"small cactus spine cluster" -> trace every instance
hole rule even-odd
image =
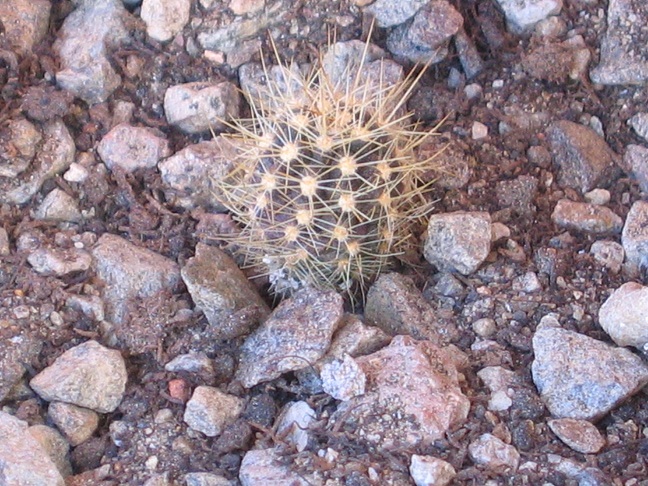
[[[225,205],[240,226],[240,232],[229,239],[246,266],[264,269],[277,293],[304,285],[345,291],[353,298],[414,243],[413,229],[430,210],[430,173],[434,166],[433,157],[423,160],[417,159],[417,148],[432,133],[419,130],[403,107],[418,77],[411,75],[404,78],[400,67],[391,61],[379,60],[368,63],[368,43],[354,56],[349,56],[342,69],[333,67],[324,57],[305,75],[296,65],[263,66],[265,92],[247,91],[252,117],[230,122],[233,133],[226,135],[237,147],[239,155],[230,173],[217,183]],[[386,75],[387,69],[398,67],[399,76],[396,81]]]

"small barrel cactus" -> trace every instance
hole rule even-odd
[[[325,56],[305,73],[295,65],[245,67],[253,80],[255,68],[258,84],[241,82],[251,108],[251,118],[231,121],[232,133],[226,135],[238,149],[238,155],[228,175],[215,182],[225,204],[241,230],[229,239],[246,266],[265,269],[275,292],[283,292],[305,285],[346,291],[352,298],[416,242],[414,230],[431,208],[430,191],[435,156],[420,159],[417,149],[432,133],[419,130],[405,110],[405,103],[419,75],[404,76],[400,66],[390,60],[372,59],[380,49],[370,44],[354,41],[332,45]]]

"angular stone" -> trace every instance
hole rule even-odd
[[[509,31],[520,34],[529,31],[540,21],[545,19],[552,15],[557,15],[561,11],[563,4],[563,0],[497,0],[505,15],[508,23]]]
[[[32,48],[44,38],[48,30],[51,5],[49,0],[13,0],[0,3],[0,21],[4,27],[4,37],[14,49],[22,55],[31,54]]]
[[[385,448],[398,447],[413,447],[432,443],[443,436],[449,428],[458,426],[466,419],[471,403],[460,390],[458,366],[466,366],[465,357],[455,348],[441,348],[427,341],[417,341],[407,336],[396,336],[389,346],[373,354],[355,359],[367,377],[365,394],[342,403],[333,417],[333,426],[343,429],[348,423],[357,436],[368,442]]]
[[[132,299],[151,297],[162,291],[173,291],[180,282],[180,271],[177,264],[171,260],[149,250],[138,247],[118,236],[106,233],[99,238],[95,247],[92,251],[95,261],[97,275],[105,284],[103,296],[106,304],[106,317],[111,323],[120,324],[127,320],[127,305]]]
[[[170,155],[168,143],[164,138],[158,136],[154,130],[146,127],[135,127],[125,123],[121,123],[110,130],[102,139],[97,147],[97,151],[108,168],[112,170],[118,167],[129,173],[135,170],[155,167],[160,160]]]
[[[28,428],[29,434],[36,439],[55,465],[62,476],[66,478],[72,474],[72,467],[69,458],[70,443],[56,430],[45,425],[36,424]]]
[[[38,151],[39,145],[43,138],[41,133],[34,124],[22,117],[17,117],[8,121],[5,127],[0,128],[0,177],[15,178],[27,169]]]
[[[345,316],[339,329],[335,334],[330,347],[327,353],[327,357],[337,358],[341,358],[346,354],[356,357],[372,353],[389,344],[392,338],[378,327],[365,325],[357,316],[349,314]]]
[[[27,258],[28,262],[38,274],[45,275],[64,276],[73,273],[86,271],[91,267],[92,261],[91,254],[84,250],[72,247],[67,249],[61,248],[40,248],[30,253]]]
[[[621,240],[628,264],[638,269],[648,265],[648,202],[640,200],[634,202],[626,217],[625,223],[623,228]]]
[[[623,160],[624,169],[631,172],[637,181],[642,192],[648,193],[648,148],[638,145],[631,144],[626,147],[626,150]]]
[[[36,211],[35,218],[41,220],[60,222],[70,222],[74,223],[82,221],[82,216],[78,205],[78,201],[61,189],[55,188],[46,196]]]
[[[600,451],[605,444],[605,440],[595,426],[589,421],[565,418],[561,419],[550,420],[546,423],[549,427],[558,437],[562,441],[571,448],[578,452],[585,454],[594,454]]]
[[[65,482],[53,461],[37,440],[29,433],[27,423],[12,416],[6,412],[0,411],[0,476],[3,484],[8,486],[19,485],[38,485],[65,486]]]
[[[497,470],[502,468],[516,470],[519,464],[520,455],[516,448],[503,442],[502,440],[488,433],[482,435],[476,440],[470,443],[468,449],[470,456],[475,463],[485,465],[487,468]]]
[[[261,382],[270,381],[289,371],[299,370],[320,359],[329,348],[332,336],[343,316],[343,299],[337,293],[306,288],[295,293],[291,298],[284,300],[261,326],[248,337],[242,347],[236,378],[244,387],[249,388]]]
[[[539,325],[533,338],[533,349],[535,356],[532,366],[532,378],[544,402],[555,418],[571,418],[595,421],[638,391],[648,383],[648,368],[638,356],[623,348],[617,348],[578,333],[560,328],[556,318],[545,316]]]
[[[430,0],[377,0],[363,10],[374,17],[378,26],[382,28],[391,27],[402,23],[414,16],[419,9],[430,2]]]
[[[309,437],[308,428],[316,419],[316,413],[307,403],[303,401],[289,403],[285,406],[277,421],[276,432],[280,438],[295,447],[298,452],[302,452],[307,446]]]
[[[52,402],[48,408],[48,416],[66,438],[70,444],[74,447],[84,442],[92,436],[99,424],[99,415],[92,410],[67,403],[59,402]]]
[[[565,120],[561,120],[551,124],[546,132],[555,164],[560,167],[559,182],[560,186],[575,188],[585,193],[600,185],[605,185],[609,183],[617,171],[616,165],[619,159],[602,137],[589,127]]]
[[[625,253],[622,245],[614,241],[607,241],[603,240],[601,241],[597,241],[592,244],[590,251],[594,256],[595,260],[606,267],[614,274],[618,273],[621,269],[622,264],[625,257]]]
[[[59,401],[69,403],[94,410],[101,413],[108,413],[114,411],[121,401],[124,393],[127,379],[127,374],[124,360],[119,351],[106,348],[95,341],[88,341],[66,351],[55,360],[53,364],[43,370],[30,381],[30,386],[43,399],[49,401]]]
[[[565,199],[561,199],[557,203],[551,216],[552,219],[555,224],[565,229],[581,231],[592,234],[601,234],[620,233],[623,227],[623,220],[609,208],[603,206],[587,203],[573,201]]]
[[[215,339],[231,339],[249,333],[252,327],[256,325],[270,313],[270,309],[250,282],[232,259],[222,251],[215,247],[197,243],[195,257],[191,258],[181,270],[182,277],[196,306],[204,313],[213,330]],[[235,313],[253,308],[259,319],[246,321],[228,319]]]
[[[599,311],[599,324],[618,346],[632,346],[642,351],[648,351],[648,288],[636,282],[627,282],[613,292],[611,296],[604,302]]]
[[[348,400],[356,396],[362,395],[365,391],[366,379],[365,374],[354,359],[347,354],[341,359],[337,359],[326,363],[321,366],[320,374],[323,390],[337,400]]]
[[[275,485],[306,486],[312,486],[319,483],[314,483],[309,480],[314,478],[305,477],[285,463],[279,454],[273,448],[267,449],[257,449],[246,452],[241,463],[239,474],[239,479],[242,486]]]
[[[147,34],[153,39],[160,42],[165,42],[170,40],[183,29],[190,19],[191,0],[143,0],[140,13],[142,20],[147,24]]]
[[[215,437],[221,434],[226,426],[231,424],[239,417],[243,410],[244,403],[242,399],[235,396],[222,392],[217,388],[206,386],[198,386],[195,390],[190,400],[187,402],[184,415],[184,421],[193,429],[203,433],[209,437]]]
[[[464,275],[468,275],[476,271],[489,254],[491,246],[491,222],[490,215],[485,212],[460,212],[431,215],[428,224],[424,253],[426,260],[437,267],[439,271],[458,272]]]
[[[412,454],[409,470],[412,478],[417,486],[445,486],[451,482],[457,474],[453,466],[447,462],[432,456],[424,456]]]

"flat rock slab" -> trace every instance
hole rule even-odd
[[[307,288],[298,292],[292,297],[283,301],[262,325],[248,337],[242,346],[240,359],[236,377],[244,387],[249,388],[259,383],[272,380],[287,372],[302,369],[314,363],[324,355],[331,343],[331,339],[343,316],[343,298],[333,291],[321,291]]]
[[[30,386],[43,400],[65,402],[102,413],[108,413],[114,411],[122,400],[127,380],[127,374],[124,360],[119,351],[106,348],[95,341],[89,341],[68,350],[55,360],[53,364],[43,370],[30,381]]]
[[[546,315],[539,325],[533,338],[533,349],[535,356],[532,366],[533,381],[538,389],[545,404],[554,417],[581,419],[595,421],[638,391],[648,383],[648,368],[640,358],[625,348],[618,348],[578,333],[560,328],[556,319]]]
[[[416,341],[408,336],[396,336],[389,346],[373,354],[355,359],[367,377],[365,394],[345,402],[339,407],[334,416],[334,423],[342,421],[342,430],[348,430],[372,444],[380,444],[381,448],[404,447],[415,447],[421,444],[431,444],[436,440],[442,438],[449,429],[459,425],[466,420],[471,403],[460,389],[458,366],[466,365],[460,352],[450,348],[441,348],[427,341]]]
[[[65,486],[65,482],[54,463],[40,444],[29,432],[27,423],[14,417],[0,410],[0,479],[3,485],[11,486],[26,485],[32,485]]]
[[[173,291],[180,282],[180,270],[177,264],[171,260],[149,250],[137,246],[118,236],[110,234],[103,234],[92,251],[95,262],[97,276],[105,282],[104,297],[106,304],[106,317],[111,323],[120,324],[126,321],[128,302],[138,298],[151,297],[162,291]]]

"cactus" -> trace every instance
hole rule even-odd
[[[240,227],[240,232],[227,238],[245,266],[264,268],[274,291],[280,293],[305,285],[344,291],[355,300],[375,278],[416,242],[413,231],[433,206],[429,195],[435,155],[424,159],[417,158],[417,149],[433,131],[421,131],[405,110],[405,103],[423,70],[403,77],[401,67],[391,61],[381,59],[369,62],[371,44],[356,42],[343,64],[333,62],[337,43],[306,74],[293,63],[259,68],[266,90],[248,88],[246,93],[252,117],[229,122],[233,133],[224,135],[234,143],[239,154],[227,176],[215,182],[225,204]]]

